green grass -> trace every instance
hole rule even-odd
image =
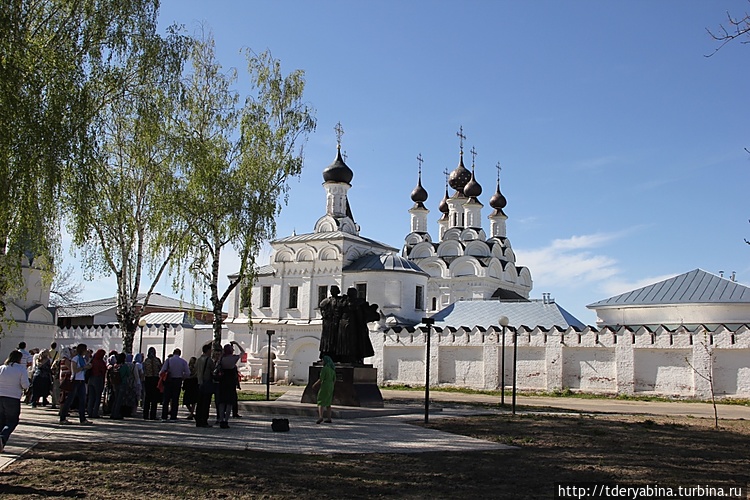
[[[661,396],[639,395],[612,395],[581,392],[574,392],[568,387],[553,391],[517,391],[517,395],[523,396],[552,397],[586,399],[597,399],[635,401],[668,402],[679,402],[702,403],[710,402],[710,400],[704,400],[684,398],[673,398]],[[477,394],[500,397],[502,391],[496,390],[480,390],[457,387],[431,387],[429,391],[440,392],[470,394]],[[424,392],[424,386],[400,384],[381,386],[381,389],[407,391]],[[728,398],[717,399],[717,404],[750,406],[750,399]],[[505,396],[511,395],[512,391],[506,389]]]
[[[261,393],[260,392],[246,391],[238,391],[238,401],[266,401],[266,396],[265,392]],[[270,392],[269,396],[269,400],[274,401],[283,395],[283,393]]]

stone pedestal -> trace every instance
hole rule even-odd
[[[379,408],[383,408],[383,398],[377,383],[377,369],[370,365],[362,365],[342,364],[336,363],[336,380],[334,388],[333,405],[345,406]],[[321,362],[317,362],[309,367],[308,383],[304,391],[301,402],[316,404],[317,400],[317,389],[313,388],[313,384],[319,379],[319,375],[323,366]]]

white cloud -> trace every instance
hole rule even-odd
[[[623,162],[623,159],[617,156],[613,155],[608,155],[610,156],[605,156],[587,159],[579,161],[575,164],[576,168],[584,170],[590,170],[603,168],[618,164]]]
[[[555,251],[574,250],[598,247],[617,239],[621,237],[622,233],[596,233],[590,235],[572,236],[566,239],[559,239],[553,240],[552,244],[546,250]]]
[[[608,280],[620,273],[616,259],[599,253],[592,252],[591,249],[602,246],[623,236],[624,232],[618,233],[598,233],[587,235],[578,235],[565,239],[555,239],[546,247],[528,250],[516,249],[517,263],[530,268],[536,286],[541,288],[562,287],[578,287],[585,284],[590,284]]]

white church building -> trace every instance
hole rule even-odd
[[[530,270],[518,265],[506,231],[505,198],[500,191],[499,175],[496,190],[489,201],[491,207],[489,236],[482,227],[482,189],[474,174],[465,167],[461,148],[458,165],[448,179],[445,195],[439,205],[438,237],[434,242],[427,228],[428,210],[425,205],[428,195],[421,182],[421,168],[416,186],[410,196],[415,205],[410,209],[411,229],[401,249],[364,237],[352,213],[347,196],[354,174],[342,157],[339,144],[334,162],[322,171],[325,204],[312,232],[279,238],[271,243],[270,263],[260,268],[249,294],[241,285],[229,299],[228,329],[238,335],[250,335],[250,363],[253,370],[263,371],[267,364],[269,337],[275,371],[273,378],[299,384],[307,382],[308,367],[319,358],[321,315],[317,305],[330,294],[330,287],[336,285],[344,292],[352,286],[368,302],[380,305],[381,321],[369,324],[376,355],[366,361],[379,368],[379,382],[386,382],[386,364],[400,361],[388,361],[382,336],[393,329],[414,328],[424,319],[458,302],[469,301],[504,301],[517,307],[534,304],[528,298],[533,285]],[[418,352],[409,352],[407,365],[424,366],[424,360],[412,363]],[[558,328],[570,327],[563,315],[559,315]],[[503,311],[491,317],[494,324]],[[448,185],[454,190],[449,197]]]

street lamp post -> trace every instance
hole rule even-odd
[[[422,321],[427,327],[426,338],[426,349],[425,372],[425,411],[424,416],[425,424],[427,424],[429,419],[429,397],[430,375],[430,355],[431,333],[431,328],[435,321],[434,318],[423,318]]]
[[[167,334],[167,330],[170,325],[168,324],[170,323],[164,323],[163,326],[163,333],[164,331],[163,341],[162,362],[165,362],[166,358],[166,352]]]
[[[269,401],[270,399],[270,385],[271,363],[271,337],[275,334],[275,330],[267,330],[268,340],[268,360],[266,378],[266,400]]]
[[[501,316],[498,321],[502,328],[501,358],[501,401],[500,405],[504,407],[504,399],[505,377],[505,350],[506,328],[508,324],[509,320],[506,316]]]
[[[512,398],[512,414],[515,415],[516,411],[516,396],[517,382],[516,384],[517,376],[517,335],[517,331],[514,327],[513,332],[514,341],[513,346],[513,375]]]
[[[142,354],[143,338],[143,331],[144,327],[146,324],[146,320],[142,318],[139,320],[140,332],[140,337],[139,348],[138,353]]]

